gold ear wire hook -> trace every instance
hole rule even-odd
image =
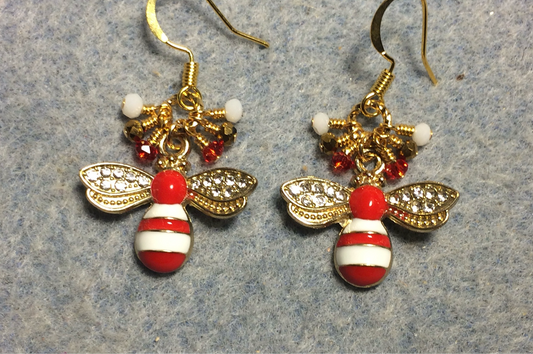
[[[381,36],[381,26],[382,18],[387,8],[395,0],[385,0],[380,6],[374,15],[371,26],[371,41],[374,47],[385,59],[391,63],[389,71],[391,75],[395,65],[395,62],[393,58],[387,54],[383,47]],[[423,63],[432,82],[436,85],[438,81],[437,80],[430,67],[426,57],[427,27],[427,20],[428,16],[427,11],[427,5],[426,0],[421,0],[422,5],[423,17],[422,36],[421,55]]]
[[[175,49],[188,53],[190,62],[194,62],[194,57],[192,51],[188,48],[170,41],[166,35],[162,30],[157,20],[155,8],[156,4],[156,0],[148,0],[146,10],[147,21],[151,30],[156,37],[164,43]],[[231,24],[224,16],[216,6],[213,1],[207,0],[207,1],[217,14],[231,31],[244,38],[252,41],[267,48],[269,47],[269,43],[265,41],[242,32],[235,29]]]

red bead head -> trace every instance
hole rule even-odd
[[[355,189],[351,194],[349,202],[352,214],[354,218],[357,218],[371,220],[380,220],[384,214],[389,209],[383,193],[379,188],[369,185],[365,185]]]
[[[164,204],[180,204],[184,199],[187,194],[187,183],[183,175],[176,171],[172,170],[166,170],[158,173],[154,178],[151,185],[151,191],[152,197],[155,203]]]

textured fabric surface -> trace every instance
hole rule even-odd
[[[186,266],[174,275],[154,275],[140,264],[133,251],[133,236],[146,207],[118,216],[101,213],[87,202],[77,172],[85,165],[105,161],[124,162],[155,172],[135,159],[132,145],[121,135],[125,119],[119,108],[125,93],[139,93],[145,101],[158,104],[179,89],[182,66],[188,57],[158,42],[146,26],[143,1],[0,1],[0,144],[1,168],[0,350],[4,352],[362,352],[533,352],[533,324],[532,129],[533,10],[529,1],[514,0],[463,1],[455,0],[429,1],[428,59],[440,81],[434,88],[420,60],[421,2],[404,0],[393,3],[385,15],[382,33],[385,47],[397,60],[396,79],[385,99],[396,123],[429,123],[435,135],[412,162],[403,184],[427,180],[441,181],[462,193],[445,227],[429,234],[417,234],[386,221],[394,248],[394,265],[385,282],[372,290],[353,290],[335,272],[331,255],[340,227],[313,230],[300,226],[288,216],[278,190],[283,181],[310,174],[348,185],[351,175],[332,175],[309,120],[319,110],[341,119],[365,95],[387,62],[372,48],[368,34],[371,20],[380,0],[240,1],[218,0],[219,7],[237,28],[270,41],[271,49],[264,49],[231,33],[204,1],[159,1],[158,13],[161,26],[173,41],[190,46],[200,64],[199,86],[208,108],[221,107],[230,98],[240,98],[245,110],[237,141],[215,165],[243,169],[260,180],[245,212],[230,220],[216,220],[188,207],[195,230],[194,250]],[[207,169],[196,149],[191,155],[192,174]]]

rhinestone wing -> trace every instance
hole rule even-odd
[[[287,209],[291,217],[301,224],[308,227],[317,228],[325,227],[335,223],[345,224],[349,219],[350,210],[349,205],[349,199],[352,189],[343,187],[342,185],[327,180],[309,176],[288,181],[281,186],[281,195],[288,202]]]
[[[448,219],[449,215],[448,211],[454,206],[459,197],[459,192],[442,184],[434,182],[421,182],[401,187],[386,194],[386,199],[389,205],[389,218],[393,221],[413,231],[426,232],[432,231],[444,225]]]
[[[89,202],[102,211],[116,214],[125,212],[143,204],[150,202],[151,199],[150,186],[154,177],[148,173],[129,165],[118,163],[113,163],[106,162],[90,165],[85,167],[80,170],[79,175],[82,182],[87,187],[86,196]]]
[[[187,182],[190,191],[189,196],[189,203],[196,208],[210,216],[218,218],[228,218],[234,216],[243,210],[247,202],[247,198],[253,191],[257,184],[256,178],[242,171],[226,168],[221,168],[203,172],[190,177]]]

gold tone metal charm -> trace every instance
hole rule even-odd
[[[146,15],[149,26],[156,37],[171,47],[189,54],[190,61],[184,64],[181,90],[159,105],[145,105],[138,94],[128,94],[123,102],[122,109],[125,116],[132,118],[125,125],[123,131],[126,138],[135,143],[135,149],[140,160],[147,161],[155,160],[155,167],[159,172],[154,176],[140,169],[126,164],[105,162],[86,166],[79,173],[80,180],[87,188],[86,197],[96,208],[109,213],[122,213],[144,204],[152,202],[139,225],[135,238],[135,248],[138,258],[147,268],[160,273],[170,273],[182,267],[190,255],[194,241],[192,225],[185,207],[191,205],[209,216],[220,218],[230,218],[241,212],[245,207],[249,196],[258,184],[256,178],[242,171],[228,168],[211,169],[188,178],[184,177],[191,167],[188,159],[192,142],[199,146],[206,163],[213,163],[220,157],[225,148],[235,142],[237,131],[234,126],[242,117],[242,105],[235,99],[228,101],[223,109],[205,110],[201,92],[197,89],[198,66],[190,49],[170,41],[159,26],[155,13],[155,0],[148,0]],[[207,1],[231,30],[240,36],[267,47],[268,43],[234,29],[212,1]],[[184,110],[188,115],[183,118],[174,118],[176,107]]]
[[[392,263],[392,245],[387,232],[381,220],[386,217],[411,230],[421,232],[430,232],[444,225],[449,217],[449,212],[459,197],[459,192],[438,182],[421,182],[399,187],[385,194],[381,189],[387,183],[404,177],[408,169],[408,162],[418,154],[418,147],[427,144],[432,136],[429,126],[423,123],[416,126],[393,124],[392,116],[385,103],[384,96],[394,79],[393,70],[396,62],[383,48],[380,29],[383,14],[393,0],[385,0],[377,10],[371,25],[371,38],[373,46],[391,65],[389,69],[383,70],[369,92],[360,103],[356,104],[346,119],[331,119],[324,113],[318,113],[312,120],[313,129],[320,137],[320,150],[331,156],[333,170],[338,173],[353,170],[352,187],[345,187],[331,181],[314,177],[297,178],[281,185],[281,194],[286,201],[289,215],[299,223],[307,227],[320,228],[337,223],[343,226],[334,251],[335,266],[340,276],[350,284],[357,287],[366,288],[380,284],[389,273]],[[423,10],[422,59],[432,81],[436,84],[436,79],[426,59],[427,19],[427,1],[422,0]],[[368,120],[380,117],[380,121],[374,129],[365,131],[363,119]],[[336,134],[330,130],[341,132]]]

